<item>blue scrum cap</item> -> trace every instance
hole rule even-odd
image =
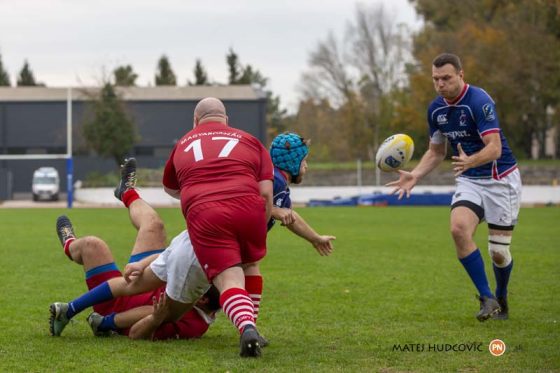
[[[295,133],[286,132],[277,136],[276,136],[272,142],[270,149],[270,153],[274,166],[289,173],[293,176],[298,176],[299,174],[300,166],[302,161],[308,153],[308,147],[303,138]]]

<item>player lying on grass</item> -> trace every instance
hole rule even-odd
[[[275,167],[274,194],[272,217],[268,227],[272,228],[274,221],[278,220],[296,234],[310,242],[321,255],[329,255],[333,250],[332,242],[336,237],[328,235],[320,235],[311,228],[299,214],[291,209],[290,191],[287,185],[292,182],[299,183],[307,169],[306,157],[308,152],[307,142],[295,134],[283,134],[276,137],[270,150]],[[106,284],[100,284],[101,289],[94,289],[70,303],[72,306],[69,312],[66,303],[55,303],[51,305],[51,330],[57,330],[52,335],[60,335],[65,326],[74,315],[95,304],[119,296],[135,294],[140,291],[148,291],[161,284],[159,278],[154,279],[154,265],[161,261],[158,257],[155,263],[149,264],[157,255],[153,255],[135,263],[130,263],[126,266],[124,278],[112,279]],[[190,293],[198,291],[202,295],[209,285],[194,255],[190,241],[186,245],[171,252],[164,261],[165,273],[161,278],[177,279],[174,286],[166,285],[171,292],[174,288],[187,289]],[[138,196],[135,190],[135,161],[128,160],[122,170],[122,180],[114,194],[129,207]],[[192,304],[176,302],[166,289],[167,296],[164,309],[159,311],[166,314],[165,320],[172,320],[190,309]],[[262,279],[259,274],[247,278],[246,287],[254,304],[256,320],[258,315],[262,290]],[[183,232],[185,241],[188,240],[188,233]],[[179,265],[180,262],[191,264]],[[194,259],[197,263],[190,263]],[[191,267],[191,274],[187,273]],[[129,277],[132,281],[126,282]]]
[[[161,296],[165,288],[165,282],[161,281],[155,289],[141,294],[116,298],[94,305],[94,313],[88,317],[88,322],[97,336],[112,329],[135,339],[142,338],[164,339],[171,338],[192,338],[202,336],[213,321],[215,312],[219,309],[219,295],[216,288],[211,287],[190,312],[185,313],[174,322],[165,322],[166,299]],[[100,285],[98,292],[105,288],[107,281],[124,281],[120,272],[115,264],[110,250],[104,241],[94,236],[76,238],[71,223],[67,217],[63,216],[57,220],[57,230],[66,253],[71,260],[82,265],[86,274],[86,282],[90,290]],[[154,248],[162,248],[165,243],[165,233],[162,221],[154,210],[143,200],[137,199],[129,205],[129,213],[131,221],[138,231],[129,262],[134,263],[163,250]],[[173,292],[175,298],[190,304],[197,300],[202,290],[193,289],[181,292]],[[172,241],[168,251],[178,250],[190,244],[186,230]],[[51,306],[52,317],[65,311],[67,316],[74,305],[79,308],[80,298],[70,305],[58,304]],[[59,335],[66,323],[53,320],[51,322],[51,334]],[[201,289],[209,288],[201,283]],[[185,273],[195,272],[191,269]]]
[[[136,167],[134,159],[129,159],[123,167],[121,183],[115,192],[116,198],[122,199],[128,208],[132,224],[138,231],[124,278],[115,264],[110,250],[105,242],[94,236],[77,238],[69,219],[63,215],[57,221],[57,231],[65,253],[70,259],[84,267],[89,292],[69,303],[55,303],[51,305],[50,333],[58,337],[73,316],[89,306],[94,306],[95,313],[88,320],[96,335],[108,330],[118,330],[134,338],[148,338],[153,335],[156,339],[200,337],[204,333],[213,319],[213,315],[219,307],[219,295],[216,289],[209,285],[192,250],[188,233],[184,231],[173,239],[169,247],[164,251],[166,237],[163,222],[153,208],[140,198],[134,188]],[[159,297],[164,288],[168,297]],[[138,268],[147,269],[137,273]],[[206,296],[197,301],[206,291]],[[174,321],[171,325],[163,322]]]

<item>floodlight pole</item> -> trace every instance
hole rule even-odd
[[[72,89],[69,87],[67,91],[67,149],[66,160],[67,182],[67,208],[72,208],[73,200],[73,169],[72,146]]]

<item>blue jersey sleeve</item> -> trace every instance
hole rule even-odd
[[[273,206],[283,208],[291,208],[292,205],[290,195],[290,191],[287,182],[281,171],[276,168],[274,170],[273,195]],[[268,231],[274,226],[275,219],[271,218],[268,223]]]
[[[481,89],[475,93],[478,93],[476,99],[472,101],[471,108],[473,111],[477,128],[480,135],[483,136],[490,133],[495,133],[500,131],[499,123],[495,108],[495,104],[491,97],[484,91]]]

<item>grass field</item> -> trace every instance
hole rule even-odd
[[[309,208],[298,210],[319,232],[337,235],[336,251],[331,257],[319,257],[309,244],[278,225],[269,236],[269,253],[262,265],[265,281],[265,292],[259,320],[260,331],[272,342],[261,359],[242,359],[238,357],[238,335],[223,314],[201,340],[163,342],[131,341],[124,337],[94,338],[85,321],[88,311],[78,316],[59,339],[48,336],[48,305],[55,301],[68,301],[86,290],[81,268],[67,260],[62,253],[54,229],[56,217],[66,212],[73,221],[77,235],[100,235],[112,247],[118,264],[122,267],[128,255],[134,234],[125,209],[0,209],[0,252],[1,256],[0,371],[42,371],[120,372],[137,371],[234,372],[249,371],[330,372],[334,371],[431,372],[511,372],[560,371],[560,269],[559,232],[560,212],[558,208],[523,209],[514,236],[512,249],[515,261],[510,288],[510,321],[480,323],[473,317],[478,309],[474,288],[455,256],[448,230],[448,208]],[[183,221],[178,209],[161,209],[170,237],[182,229]],[[494,281],[486,249],[486,226],[481,226],[477,235],[492,285]],[[497,337],[508,346],[504,356],[494,358],[487,350],[489,342]],[[431,345],[441,349],[446,345],[481,346],[480,351],[460,352],[429,351]],[[425,351],[395,351],[394,345],[421,344]]]

